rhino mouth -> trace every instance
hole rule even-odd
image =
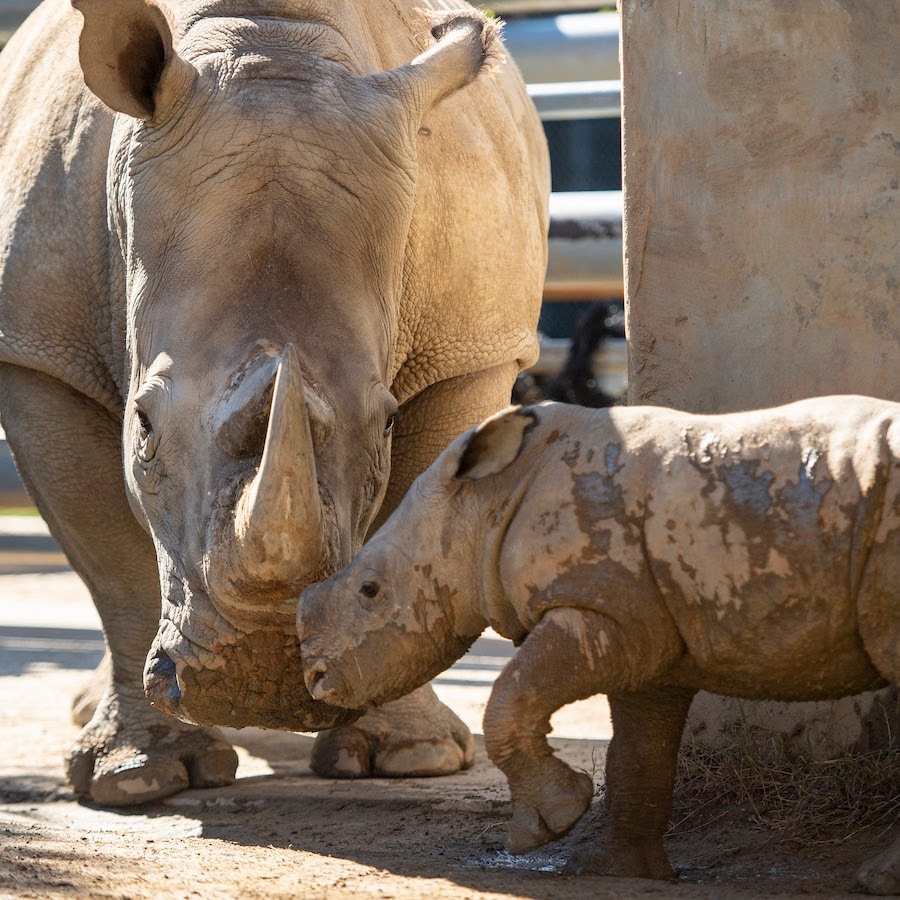
[[[295,731],[317,731],[353,722],[361,713],[314,698],[306,688],[297,638],[275,627],[241,634],[232,628],[230,633],[216,635],[216,644],[202,645],[193,640],[168,616],[161,621],[145,664],[144,689],[152,705],[184,721],[195,724],[241,727],[249,725]]]

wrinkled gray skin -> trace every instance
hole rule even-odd
[[[789,701],[835,698],[900,682],[900,405],[859,396],[817,398],[775,409],[705,417],[647,406],[593,411],[555,403],[506,411],[457,439],[415,483],[402,504],[345,570],[305,590],[298,606],[298,626],[308,688],[316,699],[353,708],[390,701],[431,678],[459,658],[488,624],[520,646],[494,686],[484,720],[487,753],[507,776],[514,808],[507,846],[520,854],[566,833],[590,806],[593,780],[556,759],[545,739],[552,713],[565,704],[599,693],[608,694],[614,729],[607,764],[607,826],[599,847],[570,859],[567,871],[665,879],[674,877],[661,840],[669,818],[678,746],[691,700],[698,689],[747,698]],[[859,884],[875,894],[900,890],[900,841],[859,870]]]
[[[349,562],[378,514],[390,511],[416,476],[452,438],[507,402],[516,371],[536,358],[535,332],[546,256],[548,169],[543,133],[515,66],[503,62],[496,31],[461,2],[432,4],[464,10],[462,16],[415,14],[422,0],[184,0],[167,7],[141,0],[47,0],[0,55],[0,414],[24,481],[100,610],[109,649],[102,698],[68,759],[74,789],[102,804],[126,805],[233,778],[236,756],[216,731],[184,722],[321,731],[312,757],[315,770],[329,775],[442,774],[471,763],[471,735],[428,688],[364,718],[310,699],[304,687],[293,610],[300,588]]]

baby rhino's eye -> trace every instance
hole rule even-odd
[[[360,592],[365,598],[372,599],[378,595],[380,588],[376,582],[370,581],[365,581],[360,588]]]

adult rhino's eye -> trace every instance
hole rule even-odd
[[[395,415],[391,415],[387,420],[385,425],[384,432],[385,437],[389,436],[392,432],[394,428],[395,422]]]
[[[154,431],[150,418],[142,408],[136,406],[135,413],[138,426],[137,445],[136,452],[142,463],[150,462],[155,456],[159,442],[159,438]]]
[[[149,418],[146,413],[142,409],[138,409],[136,414],[137,416],[140,432],[141,439],[148,439],[152,431],[152,426]]]
[[[374,599],[379,593],[380,587],[376,582],[366,581],[360,586],[360,594],[369,599]]]

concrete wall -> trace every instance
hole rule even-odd
[[[673,406],[695,411],[725,411],[770,405],[816,394],[853,392],[900,398],[900,4],[883,0],[680,0],[622,0],[622,31],[626,297],[629,343],[629,402]],[[873,723],[891,717],[900,724],[900,703],[895,693],[833,705],[734,704],[701,694],[690,717],[694,730],[716,736],[739,720],[768,726],[812,747],[817,756],[873,739]]]
[[[631,350],[629,402],[669,405],[697,411],[717,411],[767,405],[816,394],[851,391],[900,398],[900,5],[882,0],[717,0],[623,0],[623,114],[626,225],[626,279]]]

